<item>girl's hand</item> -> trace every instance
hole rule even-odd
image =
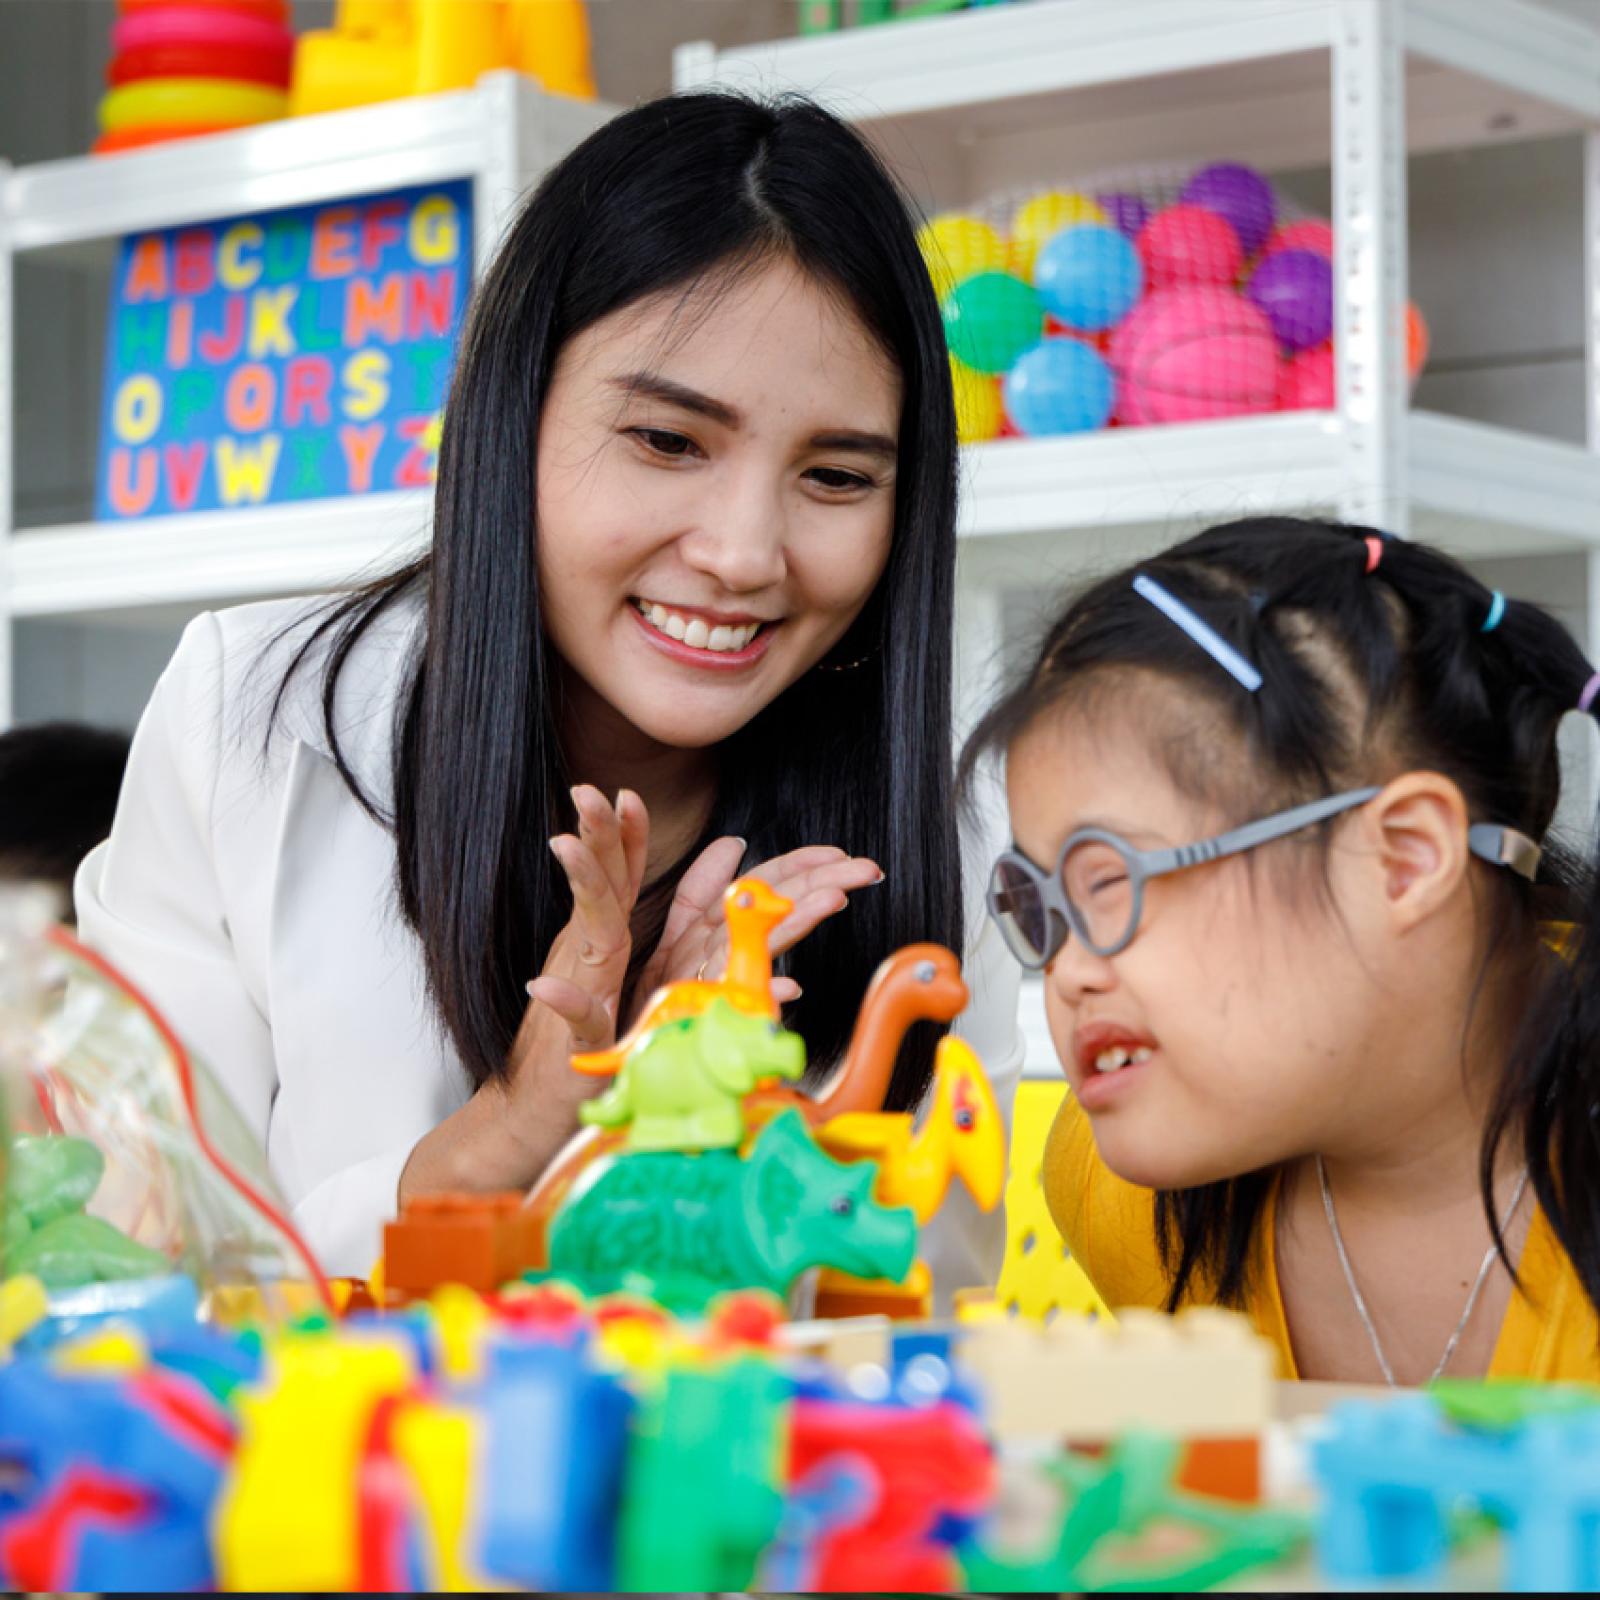
[[[772,954],[781,954],[847,905],[849,892],[882,882],[883,871],[868,858],[855,858],[832,846],[805,847],[739,872],[745,841],[727,838],[714,841],[690,866],[680,880],[659,945],[644,969],[638,991],[641,1001],[661,985],[698,976],[718,978],[726,966],[728,947],[722,895],[735,876],[755,876],[793,903],[793,910],[768,938]],[[774,996],[780,1003],[797,998],[801,990],[790,978],[776,978],[773,985]]]

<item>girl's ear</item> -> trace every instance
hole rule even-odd
[[[1471,861],[1467,845],[1468,815],[1464,796],[1453,780],[1434,772],[1411,772],[1391,782],[1363,810],[1363,824],[1375,848],[1387,908],[1399,932],[1416,925],[1444,905],[1457,890]]]

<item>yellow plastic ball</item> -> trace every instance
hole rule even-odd
[[[1000,432],[1003,419],[1001,379],[974,371],[955,357],[950,357],[950,363],[959,442],[963,444],[979,443],[996,438]]]
[[[981,272],[1004,270],[1007,254],[1005,243],[993,227],[976,217],[958,213],[946,213],[932,219],[918,231],[917,242],[932,277],[937,295],[942,299],[956,284]]]
[[[1016,213],[1012,229],[1009,269],[1029,283],[1033,283],[1033,269],[1039,251],[1050,238],[1067,227],[1088,223],[1105,224],[1110,220],[1103,208],[1090,196],[1075,191],[1045,191],[1025,202]]]

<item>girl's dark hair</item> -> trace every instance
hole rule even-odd
[[[1081,696],[1126,686],[1128,673],[1174,682],[1226,732],[1218,742],[1176,736],[1155,745],[1178,788],[1237,822],[1422,767],[1448,776],[1460,787],[1473,820],[1508,824],[1546,846],[1537,884],[1504,870],[1485,875],[1486,933],[1477,996],[1491,972],[1516,972],[1525,998],[1481,1147],[1480,1180],[1491,1229],[1505,1257],[1491,1189],[1496,1154],[1507,1141],[1520,1144],[1538,1199],[1594,1303],[1600,1305],[1600,884],[1594,865],[1546,838],[1559,799],[1558,725],[1578,703],[1593,669],[1565,627],[1538,605],[1508,600],[1496,622],[1496,596],[1454,559],[1425,545],[1385,537],[1369,527],[1261,517],[1219,526],[1092,586],[1052,625],[1030,670],[975,728],[961,759],[963,783],[987,753],[1008,748],[1035,722]],[[1201,1285],[1222,1304],[1244,1304],[1256,1230],[1277,1173],[1258,1170],[1233,1179],[1156,1195],[1157,1228],[1175,1307]],[[1131,587],[1141,570],[1169,589],[1259,668],[1263,684],[1250,694]],[[1572,925],[1558,958],[1546,943],[1552,920]]]
[[[893,541],[886,571],[836,655],[856,670],[810,672],[719,748],[720,788],[708,832],[747,838],[750,863],[813,842],[876,859],[888,880],[802,941],[781,965],[804,989],[788,1016],[820,1070],[840,1058],[873,967],[900,944],[928,938],[961,949],[961,898],[950,745],[956,446],[947,354],[937,306],[902,195],[868,146],[840,120],[801,98],[768,104],[720,93],[661,99],[614,118],[554,167],[525,204],[478,289],[461,347],[441,436],[432,550],[398,572],[341,597],[300,644],[277,695],[319,648],[324,726],[347,786],[375,817],[380,812],[346,761],[334,722],[336,681],[364,633],[409,595],[424,596],[426,621],[393,739],[394,814],[400,906],[421,941],[432,1000],[475,1085],[503,1074],[532,978],[571,911],[570,890],[545,841],[576,824],[567,790],[585,774],[570,769],[558,735],[560,674],[544,625],[536,556],[536,456],[541,409],[560,349],[586,327],[647,295],[708,287],[764,259],[787,258],[842,297],[896,365],[903,387]],[[657,937],[684,860],[641,898],[623,1011]],[[908,1040],[889,1090],[894,1108],[914,1105],[929,1080],[937,1030],[923,1026]]]

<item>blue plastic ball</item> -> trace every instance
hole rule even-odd
[[[1029,436],[1091,431],[1105,426],[1113,408],[1115,385],[1109,364],[1090,346],[1072,338],[1051,338],[1036,345],[1022,355],[1004,378],[1004,395],[1007,413],[1018,430]]]
[[[1077,331],[1096,332],[1115,326],[1135,305],[1143,292],[1143,268],[1136,248],[1119,229],[1092,223],[1065,229],[1049,240],[1040,251],[1035,264],[1035,285],[1047,310],[1065,325]]]

